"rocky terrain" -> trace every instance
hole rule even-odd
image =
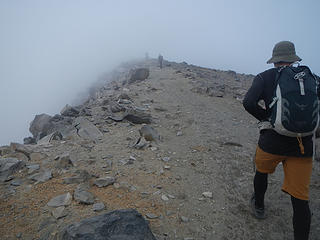
[[[80,106],[66,106],[59,115],[51,116],[44,114],[37,115],[30,126],[31,137],[24,139],[24,144],[13,143],[0,147],[0,239],[81,239],[75,237],[93,229],[94,224],[102,224],[101,215],[109,216],[109,226],[118,221],[130,228],[129,234],[116,239],[177,239],[186,240],[207,239],[286,240],[293,239],[291,202],[289,196],[281,192],[283,175],[281,167],[270,177],[266,198],[267,219],[260,221],[252,217],[248,203],[252,192],[253,166],[253,157],[258,136],[257,121],[243,110],[241,101],[254,76],[232,72],[203,68],[184,63],[164,62],[164,68],[160,70],[155,59],[127,63],[103,76],[90,90],[90,97]],[[310,240],[320,239],[320,171],[319,161],[315,161],[311,184],[310,205],[313,213]],[[122,227],[113,227],[112,231],[120,231]],[[129,238],[135,233],[139,238]],[[127,218],[130,223],[123,223]]]

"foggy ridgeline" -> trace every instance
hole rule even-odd
[[[67,105],[62,109],[60,113],[53,116],[43,114],[36,116],[35,122],[39,119],[45,118],[48,122],[40,120],[40,123],[30,123],[30,127],[29,131],[32,133],[32,137],[28,137],[24,139],[24,144],[33,144],[43,137],[51,134],[56,131],[62,133],[62,138],[66,138],[69,134],[69,129],[68,125],[72,124],[73,118],[81,116],[92,117],[91,111],[93,105],[100,104],[103,111],[108,111],[103,115],[104,119],[108,118],[112,115],[117,112],[112,109],[108,109],[110,95],[123,93],[128,94],[129,90],[126,86],[135,83],[143,84],[143,81],[153,76],[150,70],[160,68],[158,59],[149,59],[147,60],[139,60],[123,63],[118,67],[112,71],[101,75],[98,79],[89,89],[78,96],[73,102],[73,106]],[[238,74],[233,71],[222,71],[190,65],[184,62],[179,63],[164,61],[163,66],[167,69],[175,69],[177,74],[183,75],[187,79],[192,80],[193,87],[191,91],[213,97],[217,97],[232,96],[241,101],[248,85],[253,79],[253,75]],[[119,99],[113,99],[125,113],[129,109],[137,107],[135,106],[130,106],[130,102],[119,104]],[[46,125],[43,129],[41,125]]]
[[[13,143],[0,147],[0,229],[1,239],[145,239],[292,239],[292,226],[286,222],[291,218],[290,199],[285,197],[279,188],[273,188],[270,202],[266,201],[266,206],[273,216],[266,219],[263,224],[251,217],[247,202],[252,192],[252,160],[257,140],[256,120],[244,111],[241,101],[254,76],[200,67],[183,63],[164,61],[161,69],[157,58],[123,64],[109,73],[102,75],[77,105],[66,105],[59,114],[52,116],[43,113],[36,116],[30,125],[32,136],[24,139],[24,144]],[[315,169],[310,188],[311,199],[318,199],[320,186],[319,179],[319,164],[315,164]],[[312,220],[310,240],[320,236],[319,217]],[[280,187],[282,179],[281,172],[275,172],[271,182]],[[319,204],[311,202],[314,215],[320,216]]]

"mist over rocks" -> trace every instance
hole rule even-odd
[[[251,196],[252,170],[252,159],[257,139],[256,121],[243,110],[241,101],[254,76],[206,68],[183,63],[164,61],[161,70],[156,59],[124,63],[111,73],[103,74],[90,89],[87,98],[73,106],[66,104],[59,114],[52,116],[44,113],[36,115],[30,126],[31,137],[22,144],[12,144],[0,147],[0,176],[3,180],[0,184],[0,230],[3,239],[12,239],[19,235],[22,239],[74,239],[76,235],[96,239],[104,239],[104,232],[112,232],[107,226],[110,220],[115,230],[114,234],[128,240],[127,234],[134,232],[139,239],[259,239],[261,234],[277,240],[289,239],[291,230],[286,221],[291,213],[283,210],[287,203],[280,190],[272,193],[272,201],[277,201],[277,206],[267,202],[271,213],[279,213],[275,219],[267,218],[263,229],[251,216],[246,202]],[[319,193],[319,171],[315,171],[310,188],[314,197]],[[312,224],[312,240],[320,235],[319,222],[316,218]],[[276,172],[272,182],[280,185],[282,176]],[[143,72],[135,81],[130,81],[138,69]],[[320,215],[320,209],[315,206],[314,215]],[[90,223],[94,227],[86,228]],[[313,167],[318,170],[319,164]]]

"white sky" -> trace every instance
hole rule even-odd
[[[53,115],[59,112],[65,104],[72,102],[77,94],[89,86],[91,82],[95,81],[100,73],[107,71],[122,61],[144,56],[145,52],[155,58],[160,52],[165,59],[219,69],[255,74],[273,66],[265,64],[271,55],[274,44],[285,39],[295,42],[297,54],[303,59],[302,63],[310,66],[315,73],[320,74],[320,67],[317,59],[320,52],[320,35],[319,31],[320,15],[320,0],[270,0],[266,1],[244,0],[163,0],[159,1],[151,0],[67,0],[0,0],[0,146],[15,141],[21,142],[24,137],[31,135],[28,131],[29,125],[35,114],[46,113]]]

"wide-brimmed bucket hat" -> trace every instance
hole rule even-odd
[[[296,54],[295,47],[293,43],[289,41],[281,41],[274,46],[272,56],[267,62],[269,65],[269,63],[288,62],[292,62],[301,61],[302,59],[298,56]]]

